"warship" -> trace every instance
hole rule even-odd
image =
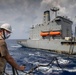
[[[33,25],[30,29],[29,35],[30,34],[28,39],[26,40],[22,40],[18,41],[18,45],[19,44],[25,47],[40,49],[52,51],[62,53],[76,54],[76,42],[74,37],[73,36],[72,29],[73,21],[71,21],[68,17],[62,16],[58,16],[57,13],[59,10],[59,8],[53,7],[52,9],[51,7],[51,12],[52,10],[55,14],[55,18],[52,20],[50,20],[50,10],[48,10],[44,11],[43,18],[43,24],[38,24],[34,26]]]

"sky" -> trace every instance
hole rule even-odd
[[[29,36],[29,31],[31,26],[32,28],[32,25],[35,25],[43,23],[43,12],[47,10],[51,10],[49,9],[53,7],[58,7],[60,9],[58,13],[58,15],[66,16],[74,22],[73,25],[73,32],[76,25],[76,0],[0,0],[0,25],[4,23],[9,23],[12,27],[12,33],[10,39],[27,39]],[[52,12],[50,12],[51,18],[52,18],[54,13]]]

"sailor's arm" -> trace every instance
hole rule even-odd
[[[18,70],[24,70],[25,67],[23,66],[19,66],[12,57],[9,53],[7,47],[7,46],[4,40],[2,40],[2,42],[0,43],[2,43],[0,47],[1,52],[0,50],[1,56],[2,57],[13,67]]]
[[[23,66],[19,66],[15,61],[10,54],[8,54],[5,56],[4,57],[9,64],[13,67],[18,70],[24,70],[26,68]]]

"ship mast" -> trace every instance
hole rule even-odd
[[[59,10],[59,8],[54,7],[50,9],[52,10],[51,11],[55,12],[55,17],[57,17],[57,13]]]

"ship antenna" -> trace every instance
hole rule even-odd
[[[59,11],[59,8],[55,7],[54,7],[50,9],[51,11],[55,12],[55,17],[57,17],[57,11]]]

